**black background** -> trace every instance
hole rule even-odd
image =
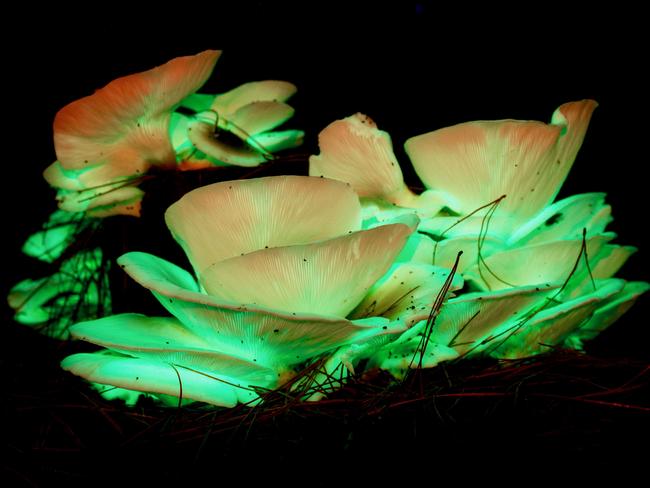
[[[195,53],[208,48],[225,50],[204,92],[221,92],[248,81],[266,79],[289,80],[298,86],[298,93],[291,103],[297,111],[289,126],[306,130],[305,155],[317,152],[317,133],[330,122],[358,111],[366,113],[391,135],[400,161],[408,176],[408,160],[401,148],[406,138],[467,120],[512,118],[548,121],[554,109],[564,102],[591,97],[599,102],[581,151],[560,195],[597,191],[607,192],[615,219],[610,229],[620,234],[616,242],[641,248],[620,273],[625,279],[648,280],[647,256],[650,252],[647,236],[648,185],[647,76],[642,70],[647,62],[647,39],[639,25],[641,14],[632,10],[598,11],[595,6],[570,17],[561,5],[538,5],[532,14],[505,8],[494,13],[500,20],[464,5],[456,12],[444,12],[439,4],[404,2],[391,6],[316,3],[300,7],[249,1],[226,7],[220,1],[206,6],[176,5],[173,10],[157,4],[148,14],[135,15],[131,8],[100,3],[94,13],[79,11],[27,12],[12,19],[21,28],[17,34],[4,33],[5,96],[3,141],[5,240],[5,263],[2,275],[2,293],[18,280],[28,276],[27,261],[19,256],[20,246],[54,208],[53,194],[41,177],[42,170],[55,158],[50,124],[59,108],[120,76],[154,67],[176,56]],[[591,350],[600,355],[626,355],[647,361],[647,297],[595,343]],[[30,350],[21,343],[18,350],[5,340],[3,360],[30,362]],[[6,309],[6,328],[13,328]],[[44,24],[35,24],[36,13]]]

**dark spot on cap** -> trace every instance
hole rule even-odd
[[[545,221],[544,225],[548,227],[553,225],[561,221],[563,214],[560,212],[558,212]]]

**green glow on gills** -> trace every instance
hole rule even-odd
[[[144,194],[137,186],[142,178],[151,168],[186,171],[226,165],[255,166],[275,158],[272,153],[301,145],[304,134],[298,130],[274,130],[293,116],[294,110],[285,102],[296,92],[296,87],[289,82],[270,80],[243,84],[223,94],[213,95],[196,93],[210,76],[220,56],[221,51],[207,50],[192,56],[179,57],[150,70],[118,78],[91,95],[68,104],[57,113],[54,123],[54,138],[57,160],[44,171],[44,179],[57,190],[58,207],[69,212],[86,212],[88,216],[105,217],[116,215],[140,216],[140,202]],[[234,134],[241,141],[239,145],[226,142],[217,136],[224,131]]]
[[[406,328],[404,320],[374,316],[345,318],[364,298],[374,283],[386,273],[418,223],[414,216],[361,232],[359,201],[348,185],[328,179],[293,176],[281,176],[219,183],[191,191],[167,211],[167,223],[194,266],[199,282],[187,271],[147,253],[128,253],[119,259],[120,266],[134,279],[153,293],[175,318],[159,318],[125,314],[78,324],[70,328],[73,336],[107,348],[111,353],[75,355],[65,359],[62,367],[95,383],[157,395],[180,395],[180,374],[183,398],[224,406],[259,401],[259,391],[276,388],[298,373],[301,364],[323,357],[343,358],[344,349],[382,336],[402,333]],[[286,286],[275,287],[280,272],[286,274]],[[125,400],[133,403],[133,394],[124,392]],[[326,363],[336,369],[338,358]],[[221,235],[219,246],[215,246],[214,235]],[[237,281],[220,286],[234,275]],[[240,275],[247,270],[252,274],[249,279]]]
[[[111,312],[111,297],[108,279],[108,263],[103,258],[101,249],[97,249],[79,252],[61,263],[59,270],[51,276],[37,279],[26,279],[15,285],[10,291],[7,302],[15,311],[14,319],[20,323],[34,327],[52,337],[62,339],[68,338],[70,325],[80,320],[102,316]]]
[[[615,234],[605,231],[612,215],[603,193],[590,193],[554,200],[576,157],[596,103],[586,100],[564,104],[556,110],[550,123],[511,120],[468,122],[409,139],[405,148],[426,188],[420,195],[406,187],[388,135],[361,113],[332,123],[319,135],[320,154],[310,159],[310,177],[285,176],[223,182],[196,189],[171,206],[165,216],[168,227],[189,258],[195,274],[147,253],[127,253],[118,261],[128,275],[150,291],[174,317],[152,317],[124,314],[78,324],[70,329],[74,336],[105,348],[98,353],[73,355],[63,360],[62,367],[97,384],[116,386],[111,394],[133,404],[139,391],[171,404],[180,399],[223,406],[264,401],[264,392],[279,387],[294,377],[293,393],[314,402],[337,390],[361,366],[385,369],[399,379],[412,369],[479,356],[521,358],[543,353],[557,347],[578,347],[610,325],[650,288],[647,283],[629,283],[612,277],[637,249],[612,243]],[[210,159],[252,165],[270,156],[256,133],[270,146],[298,140],[299,133],[271,131],[294,112],[284,103],[296,88],[283,82],[257,82],[218,96],[193,95],[182,103],[196,114],[172,116],[174,150],[189,155],[182,164],[214,164]],[[228,130],[241,139],[245,146],[233,152],[214,136],[216,130]],[[300,376],[309,365],[317,368],[313,375]]]
[[[503,337],[495,340],[496,344],[491,349],[491,354],[498,357],[512,359],[521,358],[544,352],[563,342],[570,335],[577,330],[607,301],[623,290],[624,280],[611,279],[596,283],[596,290],[581,296],[572,300],[568,300],[558,305],[548,307],[543,309],[526,321],[512,326]]]
[[[639,297],[645,293],[650,289],[650,284],[643,282],[626,282],[621,290],[613,295],[605,299],[602,305],[597,308],[591,317],[587,319],[583,325],[578,329],[570,334],[565,340],[567,347],[582,349],[582,341],[592,339],[611,325],[622,315],[629,310]]]
[[[56,198],[60,211],[54,212],[42,230],[29,237],[22,249],[25,254],[50,263],[59,259],[86,227],[100,225],[95,219],[119,215],[140,216],[144,191],[138,187],[150,169],[187,171],[232,164],[255,166],[273,158],[273,153],[301,145],[304,134],[301,130],[275,130],[294,115],[294,111],[286,102],[296,91],[296,87],[289,82],[271,80],[244,84],[223,94],[209,95],[196,93],[210,76],[222,51],[207,50],[192,56],[179,57],[152,69],[118,78],[88,96],[76,100],[59,110],[54,120],[54,142],[57,160],[45,169],[42,176],[56,191]],[[17,321],[34,323],[51,322],[50,313],[41,307],[24,307],[18,304]],[[32,292],[49,282],[61,286],[59,277],[46,281],[23,281],[12,292],[11,303],[17,303],[16,295]],[[204,152],[193,143],[190,134],[193,124],[203,131]],[[241,144],[230,145],[218,139],[217,133],[227,131],[240,138]],[[220,154],[212,154],[215,146]],[[61,330],[54,335],[66,335]]]
[[[304,132],[297,130],[276,131],[275,129],[293,116],[294,110],[286,102],[297,90],[293,84],[281,81],[268,80],[244,84],[220,95],[192,94],[181,102],[181,106],[194,112],[193,116],[181,118],[174,113],[170,133],[181,169],[197,169],[214,165],[234,165],[248,167],[256,166],[274,158],[273,153],[299,146],[303,142]],[[242,144],[236,145],[224,141],[218,134],[224,130],[238,138]]]
[[[57,113],[54,123],[54,140],[57,159],[44,173],[45,180],[58,190],[57,200],[61,209],[72,212],[90,212],[97,217],[125,214],[138,216],[142,191],[132,185],[123,187],[124,182],[142,177],[151,168],[176,169],[176,158],[169,136],[171,114],[185,97],[197,91],[209,77],[221,52],[208,50],[196,55],[176,58],[163,65],[147,71],[118,78],[92,94],[68,104]]]
[[[468,122],[411,138],[405,144],[406,151],[426,188],[419,196],[405,187],[388,133],[379,130],[372,120],[360,113],[332,123],[319,134],[320,155],[310,157],[310,174],[334,178],[350,183],[362,201],[363,228],[370,228],[411,212],[420,217],[420,224],[397,260],[451,268],[462,250],[458,271],[466,280],[469,292],[448,300],[439,311],[431,336],[425,337],[429,312],[423,309],[418,322],[398,338],[380,338],[360,349],[358,355],[369,360],[369,367],[384,367],[400,378],[411,367],[432,367],[442,361],[480,354],[515,357],[542,353],[557,345],[581,346],[582,340],[592,338],[628,309],[649,286],[642,282],[620,289],[622,281],[610,279],[636,250],[632,247],[610,244],[615,235],[604,230],[611,221],[611,209],[602,193],[575,195],[559,201],[554,200],[575,159],[596,104],[592,99],[564,104],[554,112],[551,123],[512,120]],[[497,314],[525,298],[529,311],[515,310],[524,320]],[[509,335],[507,341],[495,348],[499,334]],[[408,319],[410,324],[418,321],[417,312]]]
[[[87,228],[97,224],[97,222],[90,219],[84,219],[83,213],[72,213],[58,210],[51,214],[48,220],[43,226],[42,230],[30,236],[24,244],[22,250],[24,254],[35,258],[45,262],[51,263],[58,259],[62,254],[75,240],[75,235]]]

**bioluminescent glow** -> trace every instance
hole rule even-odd
[[[87,97],[67,105],[55,116],[54,137],[57,159],[43,174],[56,190],[60,210],[24,245],[24,253],[59,267],[50,277],[22,281],[11,290],[9,300],[19,322],[47,329],[54,337],[73,337],[100,346],[99,352],[69,355],[61,367],[90,381],[107,399],[119,398],[132,405],[144,394],[168,406],[197,401],[224,407],[261,402],[269,391],[280,388],[314,402],[336,390],[361,368],[381,368],[401,379],[411,370],[472,357],[523,358],[561,347],[578,348],[616,321],[650,286],[642,282],[628,283],[613,276],[637,249],[612,243],[616,235],[606,230],[612,213],[603,193],[583,193],[555,201],[581,146],[597,102],[585,100],[563,104],[553,114],[550,123],[512,120],[466,122],[410,138],[404,148],[425,188],[420,194],[407,187],[389,135],[363,113],[332,122],[319,135],[320,154],[309,157],[309,176],[280,176],[219,182],[192,190],[168,208],[164,217],[170,232],[186,254],[193,272],[146,252],[127,252],[117,260],[122,269],[156,298],[170,314],[154,318],[133,312],[109,316],[111,304],[106,261],[100,248],[78,250],[72,245],[84,229],[95,228],[104,216],[139,215],[144,192],[139,186],[150,170],[185,171],[233,165],[251,168],[275,158],[274,152],[298,146],[304,137],[302,131],[277,129],[295,114],[287,102],[297,89],[292,83],[273,80],[248,82],[222,94],[197,93],[212,73],[221,52],[209,50],[116,80]]]
[[[388,135],[361,113],[332,123],[319,135],[321,153],[309,160],[311,177],[286,176],[218,183],[194,190],[170,207],[165,215],[168,227],[189,258],[195,276],[161,259],[144,253],[128,253],[119,260],[125,271],[154,294],[175,318],[151,318],[130,314],[74,325],[72,335],[107,348],[99,353],[70,356],[62,366],[90,381],[125,388],[124,398],[133,403],[132,390],[204,401],[223,406],[259,401],[261,393],[296,378],[290,388],[315,401],[337,389],[359,365],[387,370],[400,379],[412,368],[434,367],[441,362],[482,355],[504,358],[520,358],[545,352],[555,347],[578,347],[607,327],[650,287],[647,283],[629,283],[613,277],[635,248],[610,244],[615,235],[606,231],[612,212],[602,193],[577,195],[553,202],[582,144],[595,103],[589,100],[561,105],[550,124],[509,120],[465,123],[409,139],[405,147],[427,189],[419,196],[406,187]],[[189,99],[198,111],[215,102],[207,97]],[[300,371],[317,360],[321,366],[317,373],[301,378]]]
[[[266,81],[246,83],[223,94],[211,95],[197,93],[210,76],[222,51],[207,50],[196,55],[176,58],[163,65],[150,70],[116,79],[91,95],[71,103],[59,111],[54,122],[54,138],[57,160],[44,173],[45,179],[58,190],[57,198],[60,208],[72,212],[86,212],[89,216],[104,217],[120,214],[138,216],[143,193],[137,186],[150,168],[169,170],[187,170],[226,165],[256,166],[274,157],[272,153],[302,144],[303,132],[298,130],[278,131],[273,130],[293,116],[294,110],[285,103],[296,91],[295,85],[281,81]],[[241,146],[225,143],[217,137],[220,131],[230,132],[242,141]]]
[[[43,226],[42,230],[31,235],[24,244],[22,249],[23,253],[44,262],[51,263],[58,259],[74,241],[76,234],[88,228],[95,226],[98,222],[92,219],[85,219],[83,213],[72,213],[61,210],[57,210],[51,214],[48,220]]]
[[[346,318],[360,303],[374,300],[387,307],[404,291],[405,283],[389,280],[372,287],[389,269],[418,222],[416,217],[362,231],[359,201],[349,185],[329,179],[295,176],[283,176],[216,183],[190,192],[167,210],[166,221],[171,231],[188,255],[196,276],[160,258],[144,253],[127,253],[117,261],[130,276],[150,291],[175,318],[119,315],[72,326],[71,335],[107,348],[117,354],[85,354],[68,357],[62,367],[95,382],[132,390],[178,396],[182,397],[224,406],[257,400],[260,391],[279,387],[298,372],[298,366],[347,346],[366,343],[378,337],[405,331],[405,318],[390,319],[369,312],[358,318]],[[439,276],[427,269],[409,278],[409,286],[436,288],[445,270],[439,270]],[[430,295],[412,296],[413,308],[430,302]]]
[[[12,288],[8,297],[9,304],[15,311],[15,320],[38,329],[48,336],[61,339],[68,338],[70,324],[111,313],[111,297],[107,269],[110,263],[105,260],[101,249],[97,248],[93,250],[83,250],[62,262],[57,272],[47,277],[23,280]]]
[[[186,159],[192,163],[206,159],[213,164],[226,163],[241,166],[256,166],[273,157],[273,152],[297,146],[302,142],[303,132],[294,130],[284,131],[273,130],[293,116],[294,110],[286,102],[296,91],[296,87],[289,82],[268,80],[270,81],[246,83],[224,94],[212,96],[194,95],[187,98],[181,105],[197,113],[187,124],[187,136],[191,144],[185,143],[185,147],[193,146],[193,154],[188,154]],[[237,148],[223,142],[214,134],[219,131],[227,131],[238,137],[245,145]]]
[[[302,143],[303,132],[298,130],[275,130],[293,116],[294,110],[286,102],[296,91],[296,87],[288,82],[271,80],[245,83],[222,94],[201,94],[197,92],[209,78],[222,52],[208,50],[193,56],[179,57],[153,69],[119,78],[88,96],[68,104],[57,113],[54,123],[54,140],[57,158],[44,172],[44,179],[57,190],[56,199],[60,210],[52,214],[41,230],[30,237],[22,248],[25,254],[49,263],[64,258],[63,253],[79,240],[86,230],[100,228],[101,218],[122,215],[139,217],[145,193],[139,186],[150,170],[184,171],[231,165],[254,166],[275,158],[274,152],[295,147]],[[68,307],[56,312],[54,303],[49,304],[39,320],[30,317],[30,310],[42,310],[42,305],[33,295],[20,293],[22,302],[16,305],[16,292],[29,287],[24,281],[14,288],[11,303],[18,311],[16,317],[20,323],[39,324],[57,322],[56,326],[46,328],[59,338],[68,335],[61,327],[71,321],[52,317],[69,314]],[[219,136],[226,132],[237,137],[241,143],[224,142]],[[87,306],[84,313],[73,314],[73,319],[94,318]],[[48,278],[49,282],[62,286],[58,279]]]
[[[360,114],[332,123],[320,134],[320,155],[310,158],[310,174],[336,178],[350,183],[363,201],[364,227],[370,227],[412,211],[420,216],[418,231],[411,239],[408,254],[416,261],[451,268],[459,252],[463,253],[458,266],[469,291],[447,301],[435,318],[424,309],[414,325],[398,338],[362,352],[372,366],[382,367],[401,377],[409,367],[435,366],[441,361],[480,354],[516,358],[545,352],[556,346],[581,347],[583,339],[592,338],[611,323],[648,289],[648,283],[628,283],[612,277],[636,249],[609,243],[616,235],[605,231],[612,213],[603,193],[577,195],[552,203],[574,161],[597,103],[589,100],[564,104],[553,113],[551,124],[514,120],[469,122],[408,139],[405,149],[428,190],[416,197],[405,187],[388,134],[377,129],[372,121]],[[428,194],[427,202],[437,202],[438,207],[421,203]]]

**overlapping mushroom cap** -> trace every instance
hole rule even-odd
[[[534,121],[507,120],[467,122],[411,138],[404,145],[418,174],[428,188],[434,188],[444,193],[448,212],[424,220],[419,230],[437,239],[437,261],[444,266],[459,249],[465,251],[465,256],[460,269],[479,266],[480,261],[491,254],[524,246],[562,240],[582,241],[582,230],[586,228],[588,238],[601,234],[610,220],[610,207],[604,204],[604,194],[576,195],[551,205],[573,164],[586,132],[592,114],[597,105],[592,99],[563,104],[554,113],[550,124]],[[556,246],[575,249],[575,244],[564,243]],[[525,269],[540,269],[528,265]],[[481,241],[481,250],[475,245]]]
[[[427,190],[417,196],[406,187],[387,133],[378,130],[368,118],[359,114],[332,123],[319,135],[320,154],[310,158],[310,173],[349,182],[363,199],[365,228],[399,215],[416,212],[422,219],[408,246],[411,260],[451,268],[460,250],[463,254],[458,269],[475,293],[451,299],[441,310],[434,328],[427,313],[420,314],[420,322],[394,342],[385,342],[372,352],[371,362],[399,374],[406,367],[433,365],[458,356],[478,352],[517,357],[540,352],[562,343],[576,345],[602,328],[593,321],[609,324],[647,288],[647,283],[626,284],[621,280],[610,279],[636,249],[608,244],[616,235],[604,232],[612,211],[600,193],[577,195],[552,203],[575,160],[596,103],[592,99],[564,104],[556,110],[550,123],[511,120],[468,122],[414,137],[406,141],[405,149]]]
[[[54,138],[57,160],[44,173],[46,180],[60,190],[58,199],[62,208],[69,211],[94,211],[138,215],[142,192],[130,184],[154,166],[172,168],[176,166],[176,157],[169,136],[171,114],[182,100],[199,89],[209,77],[221,53],[209,50],[196,55],[176,58],[163,65],[144,72],[118,78],[91,95],[70,103],[58,112],[54,122]]]
[[[165,218],[170,231],[186,253],[195,275],[148,253],[128,253],[118,260],[128,274],[153,293],[174,318],[125,314],[73,326],[72,335],[108,348],[102,353],[74,355],[63,361],[63,367],[92,381],[121,388],[228,405],[259,400],[260,392],[284,384],[300,366],[323,357],[323,370],[306,382],[325,377],[327,386],[307,395],[317,399],[343,381],[332,379],[341,366],[349,372],[363,359],[400,377],[408,368],[436,366],[439,362],[477,354],[514,358],[540,353],[557,346],[577,347],[609,325],[649,288],[647,283],[629,283],[612,277],[635,249],[609,244],[616,235],[606,232],[611,210],[600,193],[577,195],[553,203],[583,140],[595,101],[566,103],[555,112],[551,124],[508,120],[461,124],[410,139],[405,147],[428,190],[418,196],[406,187],[388,135],[360,114],[333,123],[320,134],[321,154],[310,159],[310,177],[288,176],[223,182],[196,189],[168,208]],[[221,151],[220,142],[207,136],[223,124],[245,139],[275,126],[264,122],[264,114],[285,114],[282,97],[290,92],[286,84],[252,84],[230,96],[188,98],[185,105],[200,112],[192,122],[180,120],[178,127],[206,132],[188,139],[204,156]],[[247,93],[256,91],[277,97],[261,105],[246,103]],[[250,105],[258,126],[239,111]]]
[[[175,318],[154,318],[125,314],[76,325],[70,330],[74,336],[109,348],[117,354],[86,354],[70,356],[63,363],[63,367],[92,381],[129,389],[175,395],[184,397],[224,406],[257,398],[256,388],[273,388],[285,381],[299,364],[346,345],[365,342],[375,337],[405,331],[404,319],[388,313],[349,314],[381,288],[385,303],[391,298],[384,285],[374,285],[389,270],[418,221],[411,219],[360,231],[360,206],[355,192],[346,184],[328,179],[293,176],[282,176],[217,183],[191,191],[167,210],[166,220],[171,232],[185,250],[199,280],[175,265],[147,253],[127,253],[118,261],[127,273],[151,292]],[[420,273],[418,278],[395,283],[395,290],[418,281],[418,285],[432,281],[431,275]],[[410,303],[430,302],[430,297],[413,297]],[[364,318],[348,319],[347,315]]]
[[[59,111],[54,122],[54,142],[58,160],[45,170],[45,179],[57,189],[60,208],[72,212],[86,212],[89,216],[101,217],[118,214],[139,215],[143,191],[136,187],[143,175],[151,168],[189,170],[225,163],[246,166],[255,166],[273,157],[272,152],[301,144],[302,131],[267,132],[292,116],[294,111],[285,102],[296,90],[290,83],[275,81],[248,83],[220,96],[195,94],[209,77],[220,55],[221,51],[207,50],[196,55],[176,58],[157,68],[116,79],[91,95],[73,102]],[[241,137],[245,143],[241,148],[221,142],[214,136],[217,127]],[[208,99],[207,113],[189,117],[175,110],[180,107],[193,107]]]
[[[453,211],[461,215],[466,215],[505,194],[500,211],[510,216],[512,228],[533,217],[553,201],[572,166],[585,135],[592,114],[597,105],[592,99],[563,104],[554,113],[550,124],[534,121],[505,120],[468,122],[441,129],[409,139],[405,144],[405,148],[418,174],[427,187],[445,192],[446,205]]]
[[[358,113],[344,119],[335,121],[325,128],[319,135],[320,154],[310,157],[309,175],[320,176],[336,179],[350,183],[359,196],[364,198],[364,207],[369,207],[374,211],[373,205],[381,205],[382,202],[408,209],[415,208],[425,215],[435,215],[445,204],[444,196],[434,192],[426,192],[416,196],[404,183],[402,171],[393,151],[391,138],[386,132],[379,130],[373,120],[363,114]]]
[[[468,122],[411,138],[405,143],[405,149],[427,190],[420,195],[415,195],[405,185],[400,167],[393,152],[390,136],[377,128],[372,120],[361,114],[333,122],[319,134],[320,155],[310,157],[310,174],[349,182],[361,197],[375,201],[365,201],[370,216],[384,212],[381,202],[392,204],[392,213],[415,209],[422,217],[437,218],[432,222],[425,220],[420,227],[439,233],[459,219],[444,216],[475,217],[464,225],[476,233],[487,210],[486,206],[505,195],[491,221],[492,233],[496,235],[510,234],[538,214],[552,202],[572,166],[596,104],[592,99],[564,104],[554,112],[551,124],[533,121],[508,120]]]
[[[185,168],[196,166],[226,163],[241,166],[256,166],[273,157],[272,153],[300,145],[305,134],[300,130],[286,130],[280,131],[274,130],[293,116],[295,110],[285,102],[296,93],[296,86],[286,81],[268,80],[256,82],[249,82],[225,93],[217,95],[194,94],[183,101],[182,106],[197,113],[191,119],[177,113],[176,128],[173,132],[175,146]],[[221,131],[227,131],[240,139],[244,145],[237,147],[222,141],[215,135]]]

